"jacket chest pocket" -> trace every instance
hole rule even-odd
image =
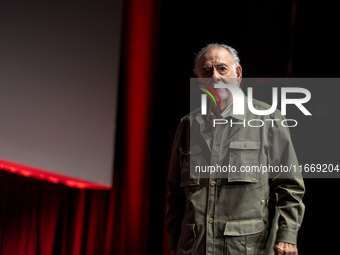
[[[202,149],[200,146],[196,145],[192,147],[191,147],[189,151],[185,151],[183,154],[182,162],[181,177],[181,181],[180,185],[181,187],[190,186],[194,186],[199,185],[199,177],[200,173],[196,167],[200,167],[202,158]]]
[[[259,156],[260,142],[254,141],[231,141],[229,148],[230,149],[229,162],[231,169],[228,173],[228,182],[258,182],[258,178]]]

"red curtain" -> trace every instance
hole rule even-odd
[[[148,231],[150,206],[149,197],[150,188],[148,163],[151,155],[147,154],[148,134],[150,119],[150,102],[152,98],[152,88],[154,79],[152,73],[155,66],[155,51],[157,44],[157,23],[158,7],[154,0],[130,0],[125,2],[123,31],[121,76],[118,107],[117,132],[117,138],[113,187],[111,191],[99,190],[81,190],[31,178],[24,177],[0,170],[0,255],[31,255],[35,254],[48,255],[56,254],[71,255],[147,254],[148,239],[151,235]]]

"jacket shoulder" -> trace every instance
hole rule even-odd
[[[198,114],[200,113],[201,108],[198,108],[188,114],[181,118],[181,122],[188,122],[192,123],[192,122],[195,118],[197,115]]]

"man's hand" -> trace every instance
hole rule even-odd
[[[289,243],[281,242],[277,242],[279,243],[275,243],[274,249],[275,253],[275,255],[298,255],[298,251],[297,246]]]
[[[176,255],[176,250],[170,250],[170,255]]]

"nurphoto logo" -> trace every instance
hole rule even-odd
[[[201,114],[206,116],[207,112],[207,95],[209,95],[213,101],[216,106],[217,104],[215,97],[219,100],[220,104],[222,104],[221,99],[215,88],[226,88],[232,94],[233,98],[233,115],[244,115],[244,95],[241,89],[237,86],[229,84],[225,84],[221,83],[212,85],[213,87],[207,84],[201,82],[197,82],[208,89],[198,87],[207,94],[201,94]],[[286,109],[288,104],[292,104],[296,106],[304,115],[309,116],[313,115],[302,105],[307,102],[311,99],[311,95],[310,91],[304,88],[296,87],[281,87],[281,114],[286,116]],[[259,110],[254,108],[252,98],[253,100],[253,91],[252,87],[248,87],[247,92],[247,102],[248,108],[253,114],[260,115],[267,115],[271,114],[276,110],[278,103],[278,88],[273,86],[272,90],[272,104],[270,109],[264,110]],[[248,121],[248,125],[251,127],[260,127],[264,125],[263,120],[257,119],[253,119]],[[298,124],[296,120],[292,119],[286,119],[281,122],[281,124],[286,127],[294,127]],[[300,93],[305,96],[302,98],[287,98],[287,93]],[[227,124],[229,120],[223,119],[214,119],[214,126],[217,124]],[[273,127],[273,122],[278,120],[276,119],[266,119],[266,121],[271,121]],[[256,121],[261,123],[258,125],[251,125]],[[241,123],[238,122],[234,124],[244,124],[245,127],[245,121]],[[294,122],[294,125],[288,125],[288,122]],[[212,92],[212,93],[208,90],[209,88]],[[231,126],[233,123],[231,119]]]

